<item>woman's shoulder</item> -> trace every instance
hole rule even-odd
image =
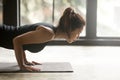
[[[37,27],[36,30],[37,31],[38,30],[44,32],[42,33],[46,33],[50,35],[50,36],[54,36],[55,34],[53,30],[53,29],[50,28],[43,25],[41,25]]]

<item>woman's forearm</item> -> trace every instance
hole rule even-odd
[[[24,62],[24,58],[23,53],[24,55],[21,42],[20,43],[19,39],[15,38],[13,41],[15,54],[18,64],[21,70],[25,65]]]

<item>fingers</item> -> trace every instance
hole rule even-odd
[[[33,64],[37,65],[41,65],[43,64],[33,61],[32,62]]]
[[[31,68],[32,71],[38,71],[36,72],[40,71],[40,69],[32,67]]]
[[[43,64],[33,61],[31,62],[27,62],[24,64],[33,66],[36,65],[41,65]]]
[[[34,66],[35,64],[31,62],[28,62],[24,64],[29,65],[30,65]]]
[[[21,71],[34,72],[42,71],[38,68],[33,67],[31,66],[25,66],[25,67],[21,69]]]

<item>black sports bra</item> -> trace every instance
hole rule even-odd
[[[46,27],[48,27],[52,29],[53,29],[54,33],[56,28],[52,25],[47,23],[37,23],[35,24],[25,25],[18,27],[11,26],[5,25],[0,25],[0,47],[3,47],[9,49],[13,49],[13,38],[24,33],[35,30],[38,26],[42,25]],[[47,41],[46,43],[34,44],[28,44],[23,46],[23,49],[26,50],[30,51],[31,52],[38,52],[42,50],[47,44]]]

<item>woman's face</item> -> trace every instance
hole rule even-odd
[[[68,38],[66,39],[68,43],[71,43],[78,39],[80,36],[79,36],[83,29],[83,27],[81,28],[79,28],[71,32],[70,38]]]

